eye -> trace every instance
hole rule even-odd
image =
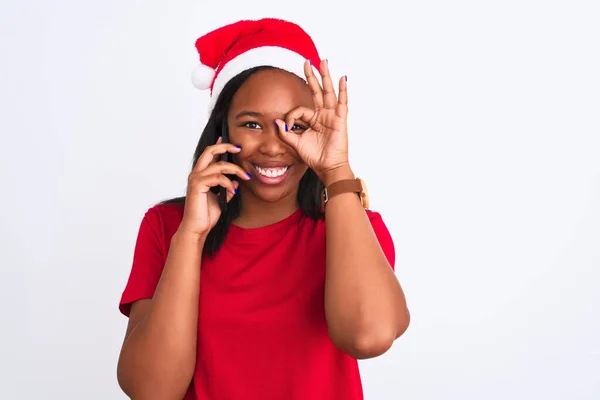
[[[262,128],[259,124],[255,122],[250,121],[242,124],[241,126],[244,127],[251,129],[260,129]]]
[[[293,132],[294,131],[299,131],[297,130],[303,131],[307,129],[306,127],[296,124],[295,123],[292,127]]]

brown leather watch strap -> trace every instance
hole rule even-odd
[[[352,192],[357,194],[362,201],[361,195],[360,195],[363,190],[362,182],[358,179],[344,179],[333,183],[324,189],[322,193],[321,200],[321,205],[323,209],[328,200],[333,197],[339,194],[343,193]]]

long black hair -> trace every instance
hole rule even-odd
[[[193,156],[193,168],[206,147],[215,144],[221,134],[221,130],[226,124],[228,114],[234,94],[251,75],[263,69],[272,67],[261,66],[249,69],[237,75],[226,84],[218,98],[201,135]],[[299,182],[298,199],[299,207],[305,215],[315,220],[323,218],[320,202],[320,194],[324,188],[323,184],[314,172],[309,168]],[[241,207],[240,195],[239,191],[232,199],[214,227],[208,234],[203,252],[211,257],[218,251],[224,241],[231,222],[239,216]],[[165,200],[160,204],[185,204],[186,196]],[[216,194],[219,188],[213,188]]]

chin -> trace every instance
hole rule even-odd
[[[249,188],[253,195],[258,199],[266,203],[276,203],[284,199],[289,199],[290,195],[297,197],[297,191],[299,180],[293,184],[289,184],[292,182],[284,182],[287,184],[277,185],[266,185],[255,182]]]
[[[263,191],[259,190],[254,193],[255,197],[262,201],[262,202],[267,203],[273,204],[278,202],[293,194],[288,192],[284,193],[281,192],[277,193],[267,193],[270,191]]]

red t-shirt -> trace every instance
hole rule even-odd
[[[186,399],[211,400],[363,400],[363,395],[357,360],[336,348],[328,336],[324,307],[325,259],[325,220],[313,221],[299,210],[287,218],[270,226],[254,229],[246,229],[232,225],[221,249],[213,259],[205,257],[201,266],[197,360],[193,381]],[[171,239],[182,219],[183,205],[160,205],[149,209],[141,223],[130,275],[119,306],[122,313],[128,317],[131,303],[152,297],[166,260]],[[395,261],[393,241],[380,215],[375,212],[367,211],[371,224],[392,267]]]

